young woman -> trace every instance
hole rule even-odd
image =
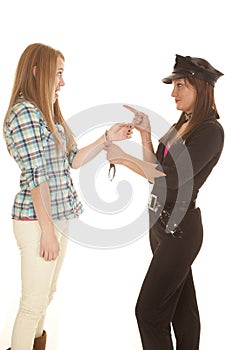
[[[212,66],[204,59],[177,55],[173,73],[162,81],[173,85],[172,96],[175,100],[176,108],[182,112],[178,121],[160,140],[156,154],[154,154],[149,120],[147,116],[131,107],[125,106],[135,114],[133,122],[135,127],[141,134],[143,149],[144,160],[140,160],[122,151],[118,146],[109,143],[105,144],[108,159],[111,163],[122,164],[154,183],[149,205],[150,227],[150,241],[153,257],[140,292],[136,307],[136,314],[143,347],[146,350],[173,350],[170,328],[172,324],[176,340],[176,349],[183,350],[195,350],[199,349],[200,321],[193,280],[191,266],[201,247],[203,231],[200,208],[196,208],[195,203],[199,190],[206,180],[219,159],[223,148],[224,136],[223,128],[217,120],[219,118],[214,99],[214,84],[222,74]]]
[[[20,181],[20,192],[16,195],[12,212],[14,232],[21,254],[22,293],[19,310],[13,327],[11,350],[41,350],[45,349],[46,333],[43,328],[46,309],[53,296],[65,253],[67,241],[63,232],[67,234],[69,219],[78,218],[83,209],[73,185],[70,173],[70,167],[77,169],[89,161],[101,151],[106,140],[121,140],[131,137],[132,130],[131,126],[119,123],[112,126],[107,132],[94,142],[78,151],[74,137],[63,117],[59,107],[58,98],[58,93],[63,85],[64,57],[61,52],[45,45],[36,43],[28,46],[22,54],[17,67],[11,98],[4,122],[4,135],[8,150],[18,164],[21,172]]]

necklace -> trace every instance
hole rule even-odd
[[[183,122],[188,122],[191,118],[192,117],[192,113],[191,112],[189,113],[185,113],[185,121]]]

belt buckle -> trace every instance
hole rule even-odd
[[[148,208],[153,211],[156,212],[157,212],[159,207],[160,207],[160,204],[159,204],[157,199],[159,198],[155,195],[153,194],[151,194],[149,198],[148,204]]]

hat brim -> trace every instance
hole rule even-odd
[[[162,82],[167,84],[171,84],[173,80],[184,78],[188,76],[188,74],[186,73],[173,73],[167,77],[163,78],[162,81]]]

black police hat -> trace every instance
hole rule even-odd
[[[164,83],[171,84],[173,80],[187,77],[192,76],[205,81],[209,83],[214,86],[218,78],[224,74],[217,70],[208,62],[204,59],[195,57],[186,56],[182,56],[177,54],[176,56],[176,60],[172,74],[162,80]]]

